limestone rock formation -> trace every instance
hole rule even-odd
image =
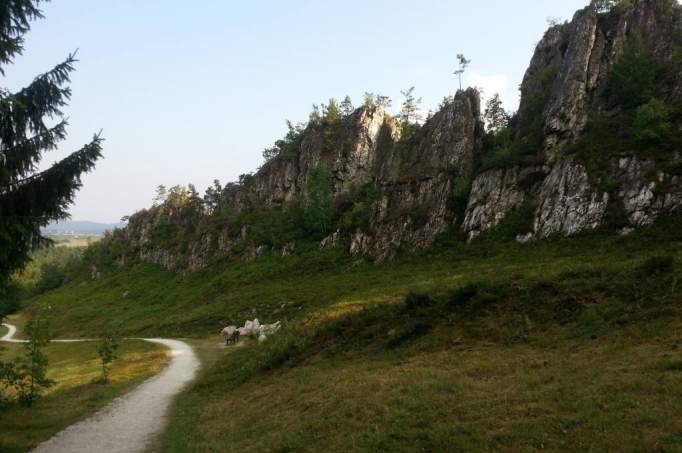
[[[570,23],[552,26],[538,44],[521,87],[521,105],[514,121],[514,139],[525,140],[526,153],[534,158],[516,164],[483,170],[485,136],[478,91],[471,89],[460,91],[410,137],[403,136],[404,128],[381,107],[368,105],[341,119],[335,127],[308,126],[293,150],[269,160],[259,171],[226,190],[227,204],[239,214],[274,209],[307,197],[307,183],[312,170],[325,167],[331,175],[331,197],[337,201],[363,185],[373,186],[376,196],[365,201],[366,224],[348,230],[328,230],[320,248],[345,247],[349,252],[381,261],[392,258],[399,252],[429,248],[441,233],[456,231],[471,240],[498,226],[513,211],[530,213],[529,228],[518,237],[524,241],[593,230],[610,223],[623,230],[653,223],[659,217],[682,207],[682,150],[650,157],[637,155],[628,148],[613,149],[595,166],[594,156],[577,156],[574,148],[584,136],[592,115],[611,117],[620,113],[606,98],[612,70],[634,38],[665,72],[659,79],[655,96],[671,105],[682,103],[682,7],[674,0],[633,0],[631,5],[605,14],[593,4],[576,13]],[[236,232],[226,224],[205,231],[197,218],[180,209],[152,208],[134,215],[121,235],[133,257],[174,269],[199,270],[213,260],[228,257],[254,258],[271,251],[285,257],[296,249],[294,240],[273,246],[274,241],[248,242],[252,226],[244,225]]]

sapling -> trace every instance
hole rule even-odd
[[[14,377],[19,379],[16,383],[19,402],[26,406],[31,406],[41,395],[42,391],[54,385],[54,381],[47,378],[48,359],[43,350],[46,345],[48,345],[51,339],[48,322],[43,318],[38,317],[30,320],[26,326],[26,332],[28,339],[24,345],[25,351],[25,355],[20,362],[18,369],[19,375]]]
[[[102,382],[107,383],[109,379],[110,366],[117,357],[117,351],[121,343],[121,338],[116,332],[106,332],[98,348],[98,353],[101,360],[102,370]]]

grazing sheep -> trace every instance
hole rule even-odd
[[[226,339],[226,345],[232,344],[236,344],[238,342],[240,335],[240,331],[234,326],[228,326],[223,329],[221,333]]]
[[[222,335],[226,337],[227,344],[234,344],[238,341],[240,336],[244,336],[257,338],[259,342],[263,342],[270,336],[280,330],[281,326],[281,322],[279,321],[273,324],[261,324],[258,319],[254,319],[253,321],[249,320],[246,321],[243,327],[229,326],[222,330]]]
[[[229,327],[225,327],[221,332],[221,335],[228,337],[232,335],[237,329],[236,326],[227,326]]]

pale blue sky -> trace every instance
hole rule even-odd
[[[72,211],[73,219],[110,222],[149,205],[156,186],[195,183],[201,192],[214,179],[233,181],[239,174],[255,170],[262,162],[261,151],[285,132],[284,120],[305,121],[312,104],[349,94],[358,105],[365,90],[390,95],[398,106],[401,90],[413,85],[424,100],[424,110],[434,109],[442,99],[458,87],[453,75],[456,54],[462,52],[472,59],[467,83],[485,87],[487,92],[501,91],[509,109],[517,108],[517,89],[535,46],[547,26],[548,16],[567,20],[589,0],[481,0],[476,2],[448,0],[354,0],[338,1],[210,0],[198,3],[176,0],[55,0],[44,7],[46,19],[35,23],[27,39],[25,55],[9,68],[2,84],[17,89],[79,47],[80,60],[73,78],[73,99],[66,111],[70,118],[69,138],[58,151],[45,156],[49,164],[88,140],[94,132],[104,129],[106,157],[85,180]]]

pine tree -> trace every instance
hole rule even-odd
[[[53,221],[68,218],[67,208],[73,201],[76,192],[81,186],[81,176],[94,168],[95,163],[101,156],[101,137],[97,135],[82,148],[43,171],[37,171],[44,152],[56,149],[58,143],[66,137],[67,122],[61,110],[70,98],[69,77],[76,62],[75,54],[71,54],[65,61],[35,78],[31,84],[14,94],[0,87],[0,293],[5,288],[10,274],[25,264],[31,251],[47,241],[40,235],[40,228]],[[5,66],[13,62],[14,57],[23,53],[24,35],[30,30],[30,22],[43,17],[39,5],[50,0],[3,0],[0,4],[0,74],[5,75]]]
[[[462,88],[462,81],[463,75],[471,62],[472,61],[468,59],[462,54],[458,54],[457,57],[459,65],[458,69],[452,73],[458,77],[460,91]]]
[[[340,105],[341,112],[342,112],[344,116],[347,116],[353,113],[355,109],[352,102],[351,98],[347,95],[344,99]]]
[[[404,99],[399,117],[404,126],[415,123],[418,123],[422,118],[419,112],[422,101],[422,98],[417,99],[414,95],[415,88],[414,86],[406,90],[400,91],[404,98]]]
[[[341,111],[339,107],[338,103],[335,98],[331,98],[328,104],[323,106],[323,110],[322,123],[326,125],[332,125],[336,123],[340,119],[341,115]]]

